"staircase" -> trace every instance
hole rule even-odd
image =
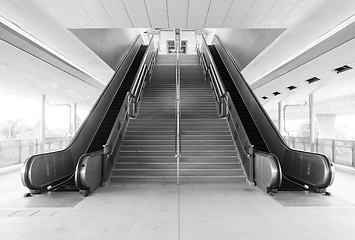
[[[184,178],[197,180],[198,179],[205,181],[210,180],[216,181],[227,180],[245,180],[244,173],[237,156],[238,156],[226,119],[219,119],[216,103],[210,85],[204,81],[202,70],[195,55],[182,55],[180,58],[181,82],[181,94],[182,150],[181,168],[180,175]]]
[[[151,81],[146,85],[137,117],[129,120],[122,146],[111,176],[111,182],[152,181],[176,182],[177,175],[175,153],[175,108],[176,90],[175,67],[176,55],[160,55],[156,64]],[[181,79],[181,111],[182,157],[180,161],[180,181],[245,181],[245,177],[237,156],[236,148],[229,130],[227,121],[218,117],[216,106],[210,86],[204,80],[201,68],[198,63],[196,55],[181,55],[180,59]]]

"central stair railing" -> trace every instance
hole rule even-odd
[[[200,64],[203,68],[203,71],[206,81],[209,80],[213,90],[218,106],[219,116],[222,117],[226,117],[228,114],[228,95],[226,91],[223,83],[220,76],[215,63],[211,54],[208,50],[207,47],[207,43],[204,37],[203,36],[201,46],[197,47],[197,53],[199,60]],[[201,52],[201,47],[205,47],[208,60],[206,60],[206,58],[205,53]]]
[[[177,50],[176,57],[176,111],[175,116],[176,127],[175,142],[175,155],[177,167],[177,184],[179,184],[180,173],[180,169],[181,149],[181,116],[180,95],[180,78],[179,57],[179,53]]]

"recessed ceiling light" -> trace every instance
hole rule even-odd
[[[263,96],[262,99],[267,100],[269,98],[267,96]]]
[[[347,65],[345,65],[340,67],[339,67],[333,70],[338,74],[346,71],[347,71],[352,69],[353,68]]]
[[[311,78],[307,80],[306,81],[310,84],[314,82],[321,80],[320,79],[316,77],[312,77],[314,78]]]
[[[273,92],[273,95],[276,96],[281,94],[282,93],[275,91],[277,92]]]
[[[288,90],[290,91],[296,89],[297,87],[293,85],[290,86],[286,88],[290,89]]]

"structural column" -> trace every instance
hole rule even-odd
[[[284,114],[283,103],[284,102],[280,101],[278,103],[278,128],[280,133],[282,133],[284,130],[284,118],[283,120]]]
[[[77,131],[77,103],[74,103],[73,108],[73,135],[72,133],[73,137]]]
[[[310,149],[313,153],[315,150],[315,139],[314,122],[315,118],[314,107],[314,95],[312,92],[309,96],[309,119],[310,143]]]
[[[41,152],[44,152],[45,144],[45,129],[46,121],[45,117],[46,111],[46,95],[42,95],[41,110],[40,130],[40,148]]]

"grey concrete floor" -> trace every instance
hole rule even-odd
[[[2,191],[0,198],[0,239],[128,239],[204,239],[315,239],[355,239],[355,171],[341,168],[337,168],[335,182],[328,190],[332,193],[332,197],[310,193],[298,193],[280,192],[274,197],[269,196],[259,190],[244,183],[185,183],[178,186],[174,184],[144,183],[112,184],[99,190],[85,199],[78,193],[36,196],[29,198],[21,197],[27,190],[21,185],[19,169],[15,168],[9,172],[0,171],[0,187]]]

